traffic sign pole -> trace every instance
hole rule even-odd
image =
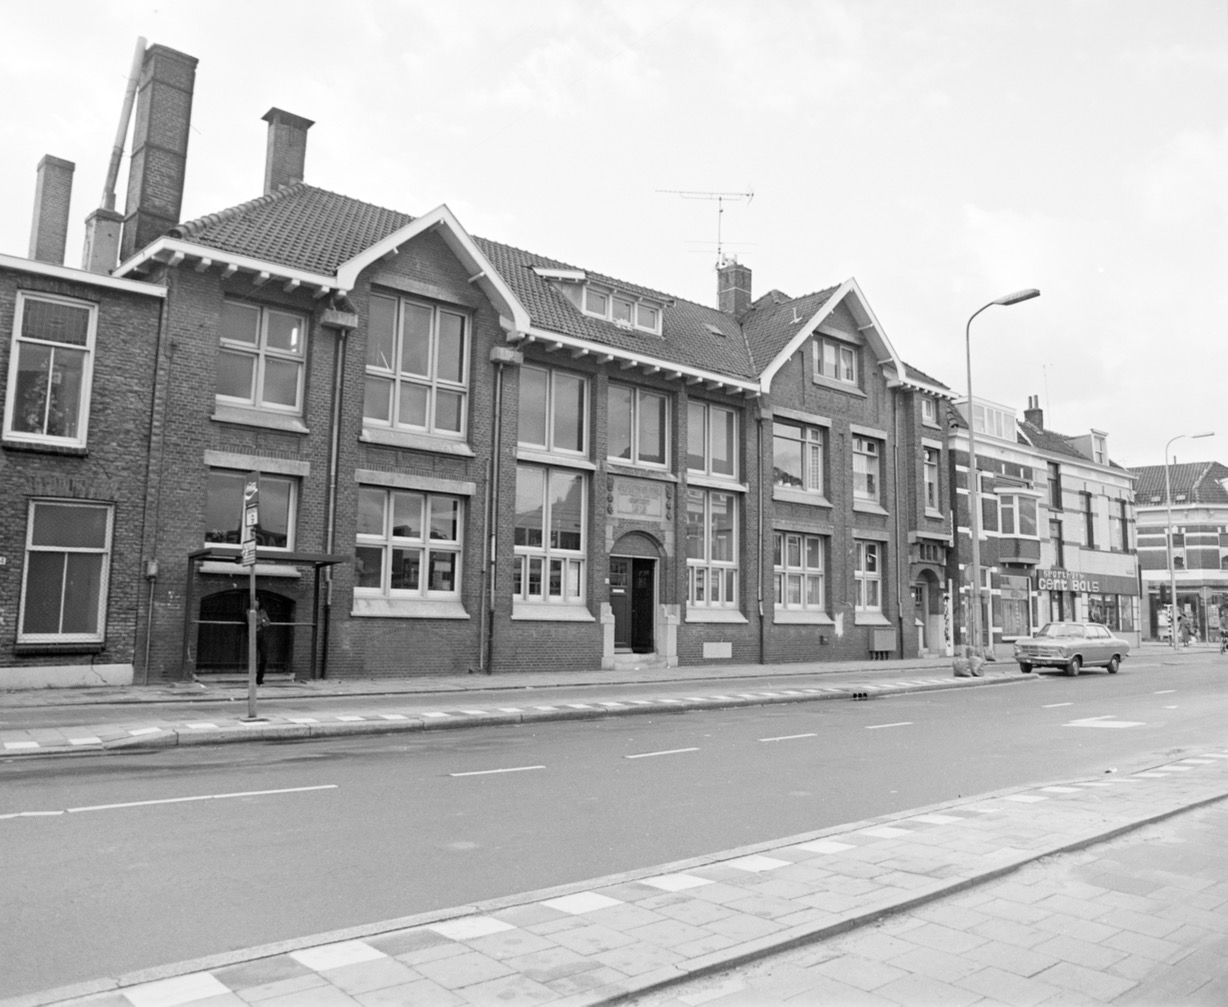
[[[256,608],[257,598],[255,563],[256,559],[256,532],[259,522],[258,510],[259,502],[259,472],[252,472],[245,478],[241,535],[242,541],[241,565],[247,566],[249,574],[248,645],[248,707],[246,720],[252,721],[259,719],[257,712],[257,686],[256,681],[258,653],[257,643],[258,621]]]

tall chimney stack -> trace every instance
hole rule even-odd
[[[1044,429],[1044,415],[1042,410],[1039,405],[1039,396],[1029,396],[1028,401],[1028,407],[1024,413],[1025,421],[1041,429]]]
[[[303,181],[304,175],[307,132],[315,122],[274,107],[261,118],[269,123],[264,186],[265,195],[274,192],[283,186]]]
[[[55,265],[63,265],[69,220],[74,163],[51,155],[45,155],[38,164],[35,197],[28,258]]]
[[[717,266],[718,280],[718,309],[740,320],[752,303],[751,270],[732,259],[723,261]]]
[[[156,43],[145,50],[138,91],[120,258],[125,259],[178,224],[184,188],[189,129],[197,59]]]

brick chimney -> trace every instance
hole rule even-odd
[[[161,45],[153,45],[146,50],[139,80],[120,257],[126,259],[177,224],[181,209],[185,178],[188,141],[197,59]]]
[[[751,306],[751,270],[735,260],[724,260],[717,266],[718,280],[718,306],[719,310],[739,320]]]
[[[262,118],[269,123],[267,146],[264,188],[266,194],[274,192],[282,186],[294,184],[303,180],[304,174],[307,132],[315,122],[273,107]]]
[[[45,155],[38,164],[35,197],[29,247],[29,259],[61,266],[64,262],[69,216],[74,163],[51,155]]]
[[[1024,413],[1024,417],[1025,421],[1041,429],[1044,429],[1044,418],[1043,411],[1039,406],[1039,396],[1029,396],[1028,401],[1028,406]]]

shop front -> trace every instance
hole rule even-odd
[[[1139,585],[1134,577],[1116,574],[1038,568],[1034,573],[1036,625],[1051,621],[1085,621],[1103,624],[1116,634],[1136,645],[1140,642],[1139,625]]]

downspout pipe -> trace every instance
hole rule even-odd
[[[485,674],[491,674],[493,669],[493,646],[498,565],[499,486],[502,475],[503,411],[503,391],[506,366],[520,366],[524,359],[521,351],[506,345],[495,345],[490,352],[490,361],[496,366],[489,490],[489,516],[487,534],[486,570],[487,574],[486,596],[483,600],[483,611],[486,617],[481,648],[480,665]],[[509,341],[521,338],[516,332],[508,332]]]
[[[325,552],[332,555],[336,546],[336,519],[338,487],[340,427],[344,387],[344,375],[347,353],[348,338],[353,326],[346,325],[336,327],[336,339],[334,351],[334,382],[331,406],[325,544]],[[324,583],[323,626],[319,678],[327,678],[333,589],[333,569],[330,565],[324,568]],[[352,319],[356,326],[357,318],[354,314]],[[336,317],[341,318],[341,312],[336,312]]]
[[[759,665],[766,663],[764,599],[764,506],[764,493],[763,464],[764,442],[763,433],[765,416],[761,403],[756,404],[757,440],[757,481],[758,487],[757,544],[757,596],[759,623]]]
[[[149,453],[146,486],[150,484],[154,466],[153,447],[159,388],[162,392],[162,423],[158,433],[158,451],[156,493],[153,505],[152,525],[147,540],[150,552],[146,559],[145,575],[149,593],[145,646],[141,683],[148,686],[155,610],[155,597],[158,569],[157,556],[160,525],[161,489],[166,437],[165,422],[171,388],[171,366],[173,362],[173,344],[168,340],[169,304],[163,299],[159,314],[159,323],[155,353],[155,372],[154,389],[151,400]],[[166,356],[166,371],[163,385],[158,385],[157,368],[165,346]],[[148,516],[148,497],[146,512]]]
[[[895,388],[892,393],[893,415],[893,432],[892,461],[894,480],[895,516],[897,544],[895,552],[897,575],[897,595],[896,600],[898,635],[898,647],[900,659],[905,657],[904,629],[904,603],[908,554],[902,502],[902,482],[900,466],[900,388]],[[916,485],[911,478],[910,484]],[[915,470],[911,475],[915,476]]]

